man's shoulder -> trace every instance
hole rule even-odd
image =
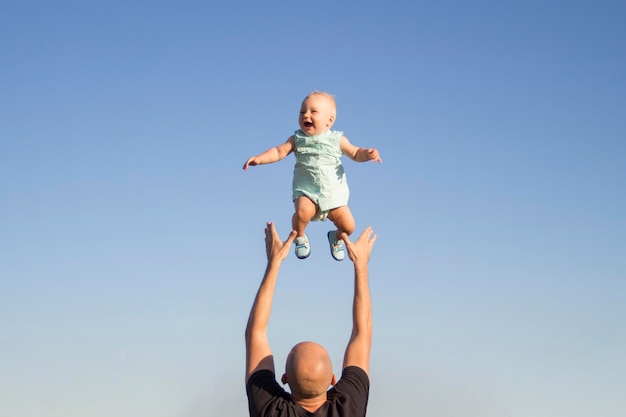
[[[251,374],[246,383],[246,388],[248,389],[255,385],[264,385],[269,383],[273,383],[277,384],[275,374],[274,372],[268,369],[260,369]]]
[[[328,401],[329,403],[327,415],[332,417],[348,415],[353,416],[365,416],[369,397],[369,379],[368,375],[362,368],[355,366],[351,366],[343,369],[341,377],[337,383],[328,393]]]
[[[329,392],[329,396],[332,392],[333,395],[347,395],[351,397],[367,397],[369,394],[369,376],[362,368],[355,366],[350,366],[343,369],[340,379],[334,387]]]
[[[360,367],[358,366],[346,366],[342,371],[341,379],[345,378],[346,376],[351,377],[355,377],[369,382],[369,377],[366,371]]]
[[[276,380],[274,372],[266,369],[254,372],[250,377],[246,385],[250,415],[255,416],[260,415],[261,410],[264,410],[266,416],[281,416],[281,410],[292,405],[290,394],[281,387]]]

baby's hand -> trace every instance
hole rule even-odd
[[[374,148],[370,148],[372,149],[368,149],[368,156],[370,161],[375,162],[377,161],[378,162],[382,164],[382,160],[380,157],[379,152]]]
[[[244,163],[243,169],[247,171],[248,167],[250,166],[254,166],[258,165],[258,158],[255,156],[251,157]]]

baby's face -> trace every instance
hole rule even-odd
[[[335,119],[335,104],[330,98],[320,94],[313,94],[305,99],[301,106],[299,121],[300,129],[308,136],[318,135],[325,132],[331,128]]]

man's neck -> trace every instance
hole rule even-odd
[[[325,393],[317,397],[309,398],[305,398],[303,399],[299,398],[292,393],[292,399],[295,403],[299,405],[307,411],[313,413],[319,409],[327,400],[327,394]]]

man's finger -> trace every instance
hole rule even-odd
[[[372,232],[372,227],[370,226],[368,226],[362,233],[357,240],[368,240]]]
[[[273,222],[268,222],[268,227],[270,231],[270,236],[271,234],[272,238],[276,238],[278,237],[277,232],[275,226]]]
[[[289,235],[287,239],[284,243],[290,245],[292,244],[297,234],[298,233],[294,230],[292,230]]]

